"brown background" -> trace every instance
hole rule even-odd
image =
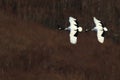
[[[73,0],[20,0],[0,0],[0,80],[120,80],[120,36],[120,0],[81,0],[77,1]],[[69,32],[61,31],[57,31],[57,24],[63,27],[67,27],[69,25],[68,20],[69,15],[77,18],[81,26],[85,29],[94,26],[92,18],[94,16],[101,20],[109,30],[106,36],[104,44],[100,44],[97,40],[95,32],[81,33],[78,37],[78,44],[72,46],[69,42]]]

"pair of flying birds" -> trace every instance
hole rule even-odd
[[[82,27],[78,26],[78,23],[77,23],[75,18],[71,17],[69,17],[69,20],[70,26],[66,28],[63,28],[59,27],[59,30],[69,30],[70,32],[69,36],[70,38],[70,43],[72,44],[76,44],[77,43],[77,39],[78,33],[83,31]],[[96,31],[97,33],[97,38],[100,43],[103,43],[104,41],[104,34],[107,30],[108,32],[108,29],[102,25],[101,21],[97,19],[95,18],[97,17],[93,17],[93,20],[95,24],[95,25],[96,26],[91,29],[86,29],[85,32],[92,31]]]

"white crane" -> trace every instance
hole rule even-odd
[[[69,30],[70,32],[69,36],[70,38],[70,43],[72,44],[76,44],[77,43],[77,39],[78,33],[82,31],[82,27],[78,26],[78,23],[77,23],[75,18],[71,17],[69,17],[69,20],[70,26],[66,28],[63,29],[65,30]],[[58,28],[61,29],[63,28]]]
[[[108,31],[108,29],[102,25],[101,21],[97,19],[95,18],[97,17],[93,17],[94,23],[95,23],[95,27],[90,30],[98,32],[97,33],[97,38],[100,43],[103,43],[104,41],[104,36],[106,31]]]

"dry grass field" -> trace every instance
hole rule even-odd
[[[18,19],[13,19],[1,13],[0,16],[0,80],[119,80],[120,78],[119,76],[120,72],[120,45],[115,43],[114,42],[110,37],[109,39],[109,37],[105,39],[105,43],[103,44],[98,43],[96,39],[96,34],[93,32],[89,32],[89,34],[85,33],[81,33],[78,37],[78,44],[72,46],[69,42],[69,35],[68,37],[69,32],[61,31],[47,28],[32,22],[17,20]]]
[[[68,1],[67,6],[63,0],[59,0],[59,5],[57,1],[51,0],[52,1],[44,0],[46,1],[40,0],[10,0],[1,0],[0,3],[0,80],[120,80],[120,39],[119,9],[119,5],[120,1],[118,0],[114,1],[110,0],[101,0],[100,4],[95,4],[100,0],[93,1],[95,0],[88,1],[90,0],[81,0],[77,3],[72,0],[65,0]],[[106,36],[104,44],[100,44],[97,40],[95,32],[89,32],[87,33],[83,32],[79,34],[78,39],[78,43],[75,45],[70,44],[69,39],[69,31],[60,31],[56,29],[58,25],[68,26],[68,17],[73,16],[79,20],[81,26],[85,29],[90,27],[94,26],[92,20],[93,14],[105,23],[109,29],[109,31]],[[105,1],[109,2],[106,4],[103,2]],[[94,10],[99,7],[101,9]],[[62,3],[63,7],[60,7]],[[82,6],[78,6],[79,3]],[[89,7],[86,6],[89,5]],[[112,4],[112,9],[111,7]],[[112,14],[107,14],[110,13]]]

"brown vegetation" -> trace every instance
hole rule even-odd
[[[21,18],[30,20],[37,21],[40,23],[45,24],[50,27],[54,25],[55,26],[58,21],[59,24],[59,22],[63,24],[66,20],[63,20],[68,18],[68,16],[74,16],[80,18],[84,18],[86,20],[84,23],[88,23],[86,21],[91,20],[89,19],[94,16],[95,16],[102,20],[107,26],[115,25],[118,30],[119,28],[120,24],[120,9],[119,11],[120,5],[119,7],[120,1],[118,0],[115,1],[111,0],[81,0],[77,1],[71,0],[50,0],[52,1],[47,0],[43,1],[44,0],[1,0],[0,3],[0,8],[9,14],[10,13],[12,13],[18,17],[22,17]],[[81,19],[80,23],[82,21]],[[86,25],[89,26],[89,24]]]
[[[29,21],[33,21],[37,23],[41,24],[50,28],[57,28],[57,25],[66,26],[68,26],[68,18],[69,16],[73,16],[73,17],[77,18],[80,23],[80,25],[84,27],[84,28],[88,28],[92,26],[93,26],[93,22],[92,17],[95,16],[103,22],[103,24],[109,28],[109,37],[113,39],[116,43],[119,43],[120,41],[120,36],[117,34],[120,34],[120,15],[120,9],[119,11],[120,5],[119,7],[120,1],[118,0],[115,1],[111,0],[81,0],[77,1],[71,0],[50,0],[52,1],[47,0],[43,1],[44,0],[1,0],[0,3],[0,7],[1,11],[3,11],[6,15],[15,17],[20,19]]]
[[[0,21],[0,79],[3,80],[36,80],[87,80],[119,80],[120,68],[119,61],[120,63],[120,46],[116,44],[113,43],[109,38],[105,40],[105,42],[103,45],[97,42],[96,37],[96,35],[92,32],[89,33],[89,37],[87,33],[82,33],[79,35],[78,44],[76,45],[72,45],[69,43],[69,39],[68,32],[53,30],[46,28],[43,27],[37,24],[25,22],[16,19],[12,19],[1,14]]]
[[[119,23],[115,22],[115,20],[119,21],[119,4],[119,0],[114,1],[110,0],[102,1],[96,0],[81,0],[77,2],[70,0],[59,0],[58,1],[50,0],[52,1],[44,0],[0,0],[0,38],[0,80],[120,80],[120,51],[120,46],[119,27]],[[68,26],[68,16],[72,16],[76,17],[84,28],[88,28],[88,27],[93,25],[92,20],[92,16],[96,16],[108,25],[110,30],[107,35],[104,44],[101,44],[97,41],[95,32],[81,33],[78,37],[78,44],[72,46],[69,42],[69,35],[68,37],[69,32],[59,31],[54,29],[50,29],[46,27],[52,27],[58,24]]]

